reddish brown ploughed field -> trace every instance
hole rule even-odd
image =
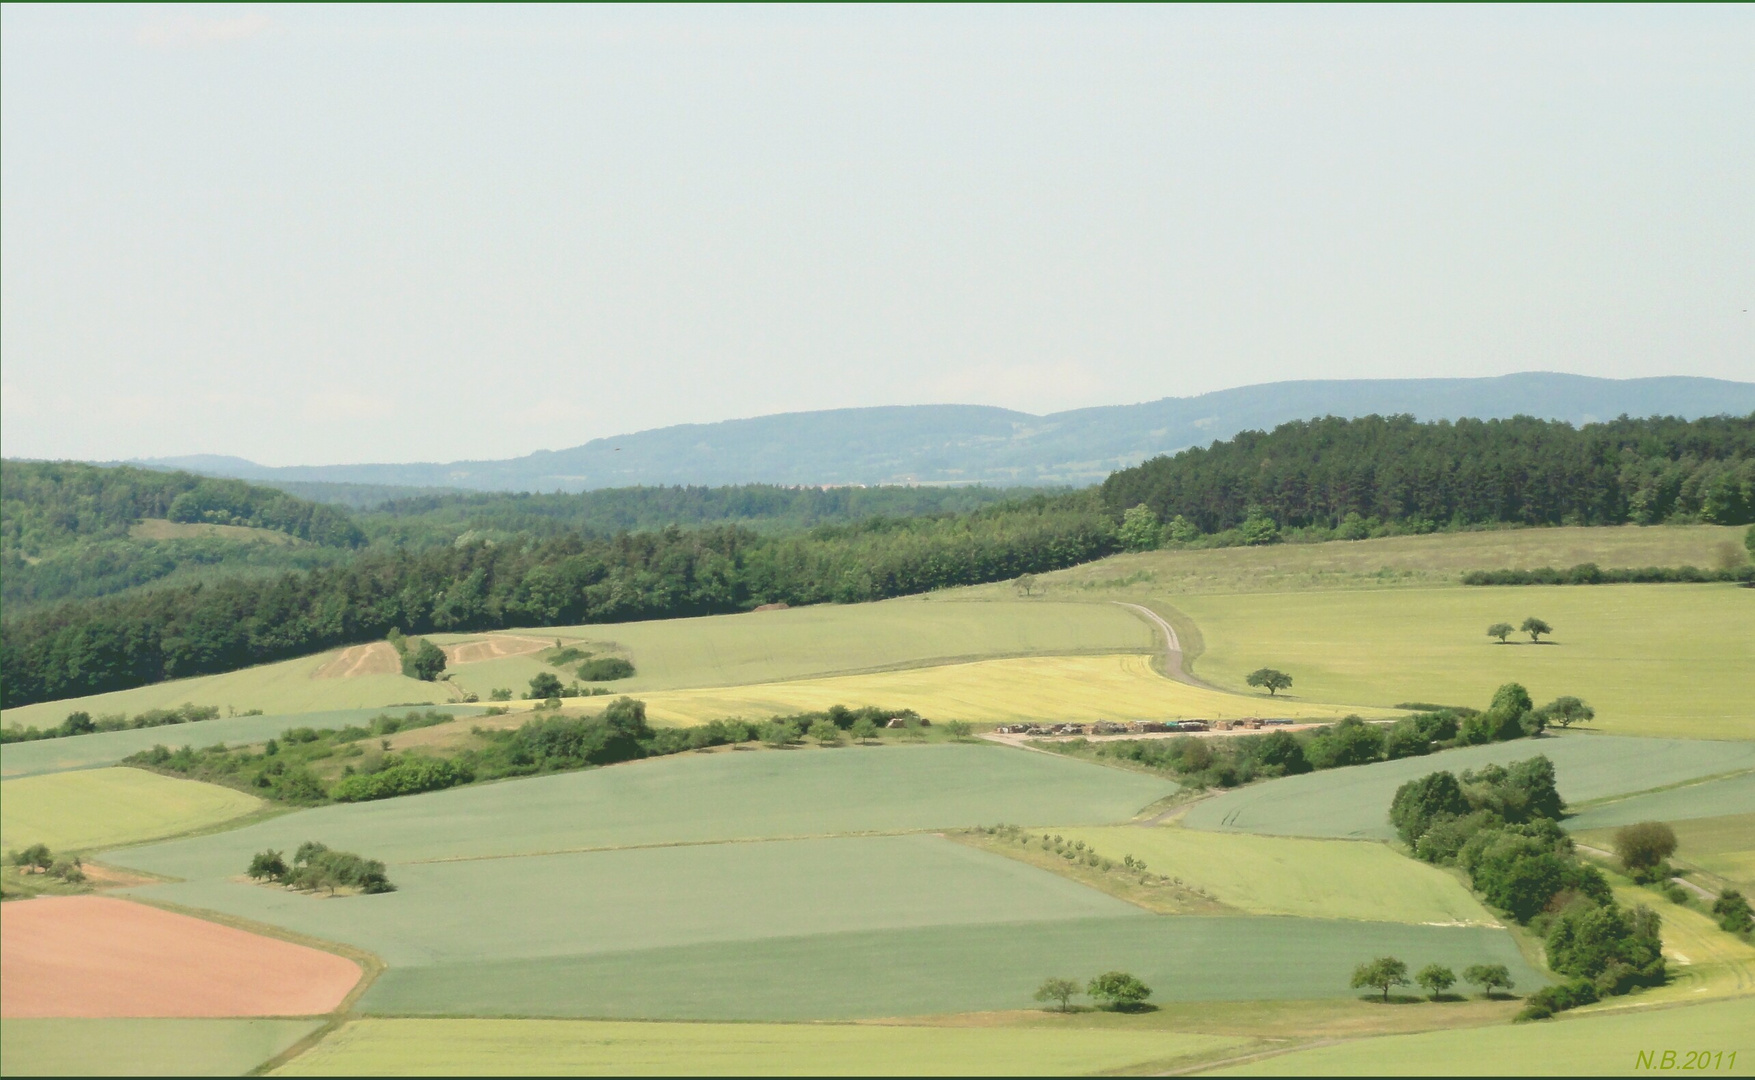
[[[78,896],[9,902],[0,921],[0,1018],[96,1018],[298,1016],[326,1013],[336,1008],[361,977],[359,966],[341,956],[107,896]]]

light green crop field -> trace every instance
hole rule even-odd
[[[0,1022],[0,1072],[8,1076],[238,1076],[258,1067],[320,1027],[320,1021],[261,1019],[7,1019]]]
[[[1160,1069],[1250,1045],[1244,1038],[1144,1031],[998,1029],[836,1024],[695,1024],[530,1020],[365,1019],[351,1022],[275,1075],[504,1075],[508,1073],[582,1075],[1078,1075],[1119,1070]]]
[[[258,708],[275,715],[318,711],[377,708],[395,703],[427,703],[443,705],[454,699],[443,684],[426,683],[396,674],[367,675],[350,678],[315,678],[313,674],[332,659],[335,653],[324,653],[220,674],[182,679],[97,695],[39,703],[7,709],[0,713],[0,725],[47,728],[60,723],[70,711],[83,710],[95,715],[120,712],[132,715],[154,708],[172,708],[188,703],[245,711]]]
[[[1607,800],[1580,807],[1576,816],[1568,821],[1568,827],[1574,831],[1593,830],[1651,820],[1679,823],[1688,819],[1755,813],[1755,771],[1633,795],[1623,799]]]
[[[1331,722],[1354,712],[1371,719],[1404,715],[1393,710],[1305,703],[1218,691],[1171,680],[1158,672],[1145,654],[1016,658],[738,687],[660,691],[644,695],[652,718],[687,725],[727,716],[759,717],[825,709],[833,705],[910,708],[935,721],[960,720],[977,722],[1138,720],[1193,717],[1211,719],[1268,716]]]
[[[435,859],[558,852],[675,843],[915,830],[1042,818],[1075,824],[1120,822],[1177,788],[1169,781],[1040,753],[1028,753],[982,743],[676,755],[579,772],[480,785],[368,803],[326,806],[261,822],[238,830],[135,849],[114,855],[122,864],[191,880],[235,875],[241,858],[268,847],[292,849],[308,838],[396,863]]]
[[[588,853],[392,865],[397,892],[335,900],[221,880],[155,885],[132,890],[132,895],[224,912],[369,950],[393,966],[594,954],[681,945],[875,929],[1138,916],[1138,908],[1051,873],[929,834],[652,847]]]
[[[1185,596],[1168,600],[1198,624],[1205,646],[1194,672],[1221,686],[1243,691],[1245,674],[1266,665],[1292,674],[1298,700],[1384,705],[1413,700],[1485,707],[1496,687],[1512,680],[1524,684],[1539,703],[1568,693],[1590,702],[1598,713],[1592,729],[1606,733],[1689,738],[1755,739],[1755,592],[1728,585],[1630,585],[1622,586],[1469,588]],[[1541,617],[1555,628],[1550,644],[1498,644],[1484,634],[1490,624],[1502,621],[1517,625],[1527,616]]]
[[[1744,891],[1746,895],[1755,894],[1755,812],[1714,817],[1668,820],[1678,839],[1678,848],[1670,862],[1686,868],[1698,868],[1716,877],[1726,884]],[[1605,827],[1586,831],[1574,831],[1579,840],[1603,850],[1612,850],[1616,827]],[[1620,824],[1649,820],[1667,820],[1656,816],[1638,816]]]
[[[223,718],[186,724],[127,730],[9,744],[0,749],[0,774],[7,779],[114,764],[132,754],[160,744],[175,747],[184,745],[207,746],[222,742],[234,745],[261,742],[292,727],[335,728],[366,721],[386,710],[398,716],[407,710],[371,708],[294,714]],[[481,711],[478,706],[447,706],[442,710],[462,717]]]
[[[1603,1014],[1566,1014],[1545,1022],[1368,1038],[1271,1057],[1212,1072],[1208,1075],[1298,1075],[1321,1076],[1395,1075],[1629,1075],[1640,1071],[1680,1072],[1689,1051],[1724,1052],[1690,1068],[1690,1072],[1737,1075],[1755,1074],[1755,996],[1690,1006]],[[1652,1055],[1642,1066],[1640,1054]]]
[[[1458,772],[1492,762],[1507,762],[1543,754],[1555,763],[1560,794],[1571,803],[1659,787],[1755,765],[1755,742],[1723,742],[1630,738],[1582,734],[1571,734],[1452,750],[1432,755],[1304,774],[1240,788],[1195,804],[1182,819],[1186,827],[1286,835],[1390,839],[1394,834],[1388,822],[1388,808],[1398,785],[1439,769]]]
[[[168,777],[130,768],[106,768],[10,780],[0,784],[0,849],[10,850],[44,842],[55,852],[78,852],[170,836],[226,822],[264,808],[263,800],[218,785]]]
[[[1052,600],[1105,595],[1117,589],[1157,594],[1271,592],[1334,589],[1458,586],[1461,575],[1469,570],[1562,568],[1592,561],[1605,567],[1679,566],[1718,567],[1728,559],[1744,562],[1743,526],[1698,526],[1545,528],[1433,534],[1359,541],[1152,552],[1119,555],[1039,577],[1039,585]],[[975,595],[1008,596],[1009,585],[989,585],[969,590]]]
[[[1222,902],[1250,913],[1392,922],[1496,925],[1496,921],[1454,877],[1436,868],[1401,856],[1381,843],[1260,836],[1206,832],[1173,826],[1053,829],[1069,842],[1082,841],[1103,856],[1119,862],[1128,854],[1145,861],[1151,872],[1176,877],[1215,896]]]
[[[1353,998],[1349,976],[1361,957],[1392,953],[1414,964],[1506,963],[1521,987],[1543,985],[1505,930],[1245,916],[1155,916],[1142,913],[1123,917],[843,932],[543,959],[390,967],[361,1000],[360,1010],[373,1015],[540,1016],[613,1018],[786,1020],[873,1018],[1035,1007],[1031,995],[1049,974],[1084,980],[1106,970],[1130,970],[1154,989],[1153,1001]]]
[[[856,605],[827,605],[709,617],[524,630],[524,635],[614,646],[636,664],[636,676],[610,684],[618,692],[755,684],[818,676],[1010,656],[1149,651],[1155,646],[1151,627],[1129,612],[1110,604],[953,601],[934,597],[914,597]],[[453,679],[483,696],[495,685],[522,690],[542,666],[538,656],[520,656],[457,666]],[[433,639],[444,644],[453,638],[442,634]]]

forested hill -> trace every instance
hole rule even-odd
[[[573,531],[544,541],[499,543],[477,540],[414,552],[406,548],[368,548],[345,565],[267,578],[242,577],[60,605],[0,621],[0,703],[7,707],[228,670],[382,637],[394,626],[408,633],[626,620],[741,611],[763,603],[853,602],[1013,577],[1086,562],[1115,550],[1115,525],[1088,492],[1001,505],[954,517],[877,518],[785,536],[765,536],[733,525],[686,532],[678,528],[600,538]]]
[[[1205,534],[1230,529],[1252,517],[1269,518],[1280,527],[1336,527],[1353,515],[1432,528],[1487,523],[1603,525],[1681,520],[1740,525],[1755,520],[1755,412],[1743,417],[1626,419],[1575,427],[1531,418],[1422,423],[1408,416],[1302,420],[1156,459],[1114,474],[1101,486],[1102,501],[1113,514],[1143,503],[1165,522],[1181,517]]]
[[[1120,469],[1162,454],[1302,418],[1407,413],[1423,420],[1508,417],[1521,414],[1580,423],[1628,414],[1694,417],[1755,411],[1755,383],[1686,377],[1616,380],[1555,373],[1530,372],[1487,378],[1293,381],[1241,387],[1193,396],[1036,415],[982,405],[916,405],[801,412],[641,431],[507,460],[433,463],[266,467],[238,458],[207,456],[154,460],[152,464],[275,484],[318,481],[510,491],[574,491],[643,485],[830,484],[904,484],[1091,485]]]

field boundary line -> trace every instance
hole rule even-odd
[[[831,670],[800,675],[782,679],[764,679],[745,682],[711,683],[664,687],[627,688],[626,695],[637,695],[697,691],[727,690],[758,686],[781,686],[808,681],[972,664],[993,661],[1071,657],[1138,656],[1157,657],[1156,651],[1110,647],[1066,648],[1049,651],[1026,651],[948,656],[865,667]]]
[[[1743,768],[1722,773],[1693,778],[1645,790],[1606,796],[1567,805],[1568,816],[1573,817],[1584,811],[1603,808],[1632,799],[1665,792],[1683,789],[1755,774],[1755,769]]]
[[[427,865],[625,851],[767,843],[781,843],[798,841],[888,837],[918,835],[940,835],[948,828],[967,827],[939,825],[909,829],[898,829],[715,839],[670,841],[623,845],[566,848],[516,853],[450,856],[425,859],[404,860],[397,865]]]

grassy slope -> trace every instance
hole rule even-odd
[[[665,1024],[537,1020],[366,1020],[354,1021],[281,1070],[276,1075],[497,1075],[508,1071],[578,1075],[1064,1075],[1116,1070],[1150,1064],[1160,1067],[1249,1045],[1249,1039],[1145,1031],[1051,1030],[860,1025]]]
[[[1755,812],[1722,816],[1670,821],[1680,844],[1671,862],[1679,866],[1703,870],[1730,886],[1742,890],[1746,895],[1755,894]],[[1579,840],[1604,850],[1613,850],[1614,827],[1578,833]],[[1650,820],[1643,817],[1634,820]]]
[[[1028,1007],[1035,989],[1048,974],[1083,979],[1107,970],[1130,970],[1153,988],[1155,1001],[1351,998],[1348,977],[1360,958],[1390,952],[1416,964],[1506,962],[1522,986],[1540,985],[1505,930],[1263,917],[1161,917],[1142,914],[1134,917],[863,931],[546,959],[392,968],[369,990],[360,1007],[373,1014],[557,1016],[620,1018],[789,1020],[898,1016]]]
[[[1148,827],[1116,827],[1054,829],[1069,841],[1082,840],[1101,855],[1119,861],[1127,854],[1144,860],[1153,873],[1170,875],[1210,893],[1223,903],[1256,914],[1420,923],[1466,923],[1492,926],[1496,921],[1453,877],[1433,867],[1406,858],[1377,843],[1220,834],[1170,826]]]
[[[1582,801],[1655,787],[1755,765],[1755,742],[1636,739],[1577,734],[1448,751],[1435,755],[1313,773],[1245,787],[1195,804],[1182,820],[1190,827],[1275,834],[1389,839],[1393,834],[1386,814],[1396,788],[1405,781],[1442,769],[1456,771],[1543,754],[1555,762],[1561,794],[1570,801]]]
[[[0,1022],[0,1073],[10,1076],[49,1075],[234,1076],[246,1073],[281,1053],[321,1024],[311,1020],[241,1019],[10,1019]]]
[[[185,745],[207,746],[217,742],[233,744],[261,742],[291,727],[335,728],[363,722],[386,710],[377,708],[226,718],[189,724],[129,730],[11,744],[0,749],[0,774],[9,779],[113,764],[134,753],[161,744],[174,747]],[[449,707],[445,710],[464,717],[479,712],[478,707]],[[406,710],[388,710],[398,715]]]
[[[936,721],[959,719],[976,722],[1129,720],[1174,717],[1230,718],[1257,716],[1335,719],[1355,711],[1372,717],[1402,715],[1387,710],[1268,700],[1261,696],[1224,693],[1173,681],[1159,674],[1145,655],[1009,659],[871,674],[715,689],[666,691],[643,695],[654,718],[682,723],[695,723],[726,716],[761,716],[823,709],[835,704],[911,708]]]
[[[265,847],[294,847],[307,837],[395,862],[708,841],[926,829],[1032,818],[1094,824],[1127,819],[1142,807],[1176,790],[1171,782],[1049,755],[1008,750],[987,744],[942,744],[919,747],[900,746],[678,755],[595,770],[475,786],[370,803],[323,807],[258,823],[245,829],[116,853],[123,864],[190,879],[235,875],[237,861]]]
[[[1728,585],[1464,588],[1401,591],[1312,592],[1294,595],[1185,596],[1170,601],[1198,624],[1207,648],[1194,668],[1204,679],[1242,690],[1246,672],[1267,664],[1292,673],[1300,699],[1387,705],[1409,700],[1484,705],[1498,685],[1512,681],[1524,683],[1539,702],[1568,693],[1583,697],[1598,710],[1593,729],[1609,733],[1705,738],[1755,738],[1748,705],[1755,697],[1755,593]],[[1531,614],[1554,625],[1553,644],[1497,644],[1483,633],[1491,622],[1520,623]]]
[[[1735,1070],[1720,1065],[1717,1072],[1746,1075],[1755,1068],[1755,997],[1736,1000],[1607,1016],[1581,1013],[1542,1023],[1370,1038],[1273,1057],[1216,1072],[1220,1075],[1627,1075],[1636,1071],[1640,1051],[1678,1051],[1678,1059],[1667,1071],[1674,1071],[1687,1050],[1738,1051]]]
[[[1033,867],[932,836],[919,834],[663,847],[529,857],[393,865],[397,893],[337,901],[219,880],[157,885],[134,891],[137,896],[217,910],[370,950],[393,966],[600,954],[661,947],[830,933],[853,929],[893,929],[1070,919],[1143,917],[1137,908]]]
[[[41,842],[55,851],[84,851],[179,834],[245,816],[265,806],[264,801],[231,789],[201,782],[166,777],[131,768],[107,768],[6,781],[0,788],[0,849],[10,850]]]

